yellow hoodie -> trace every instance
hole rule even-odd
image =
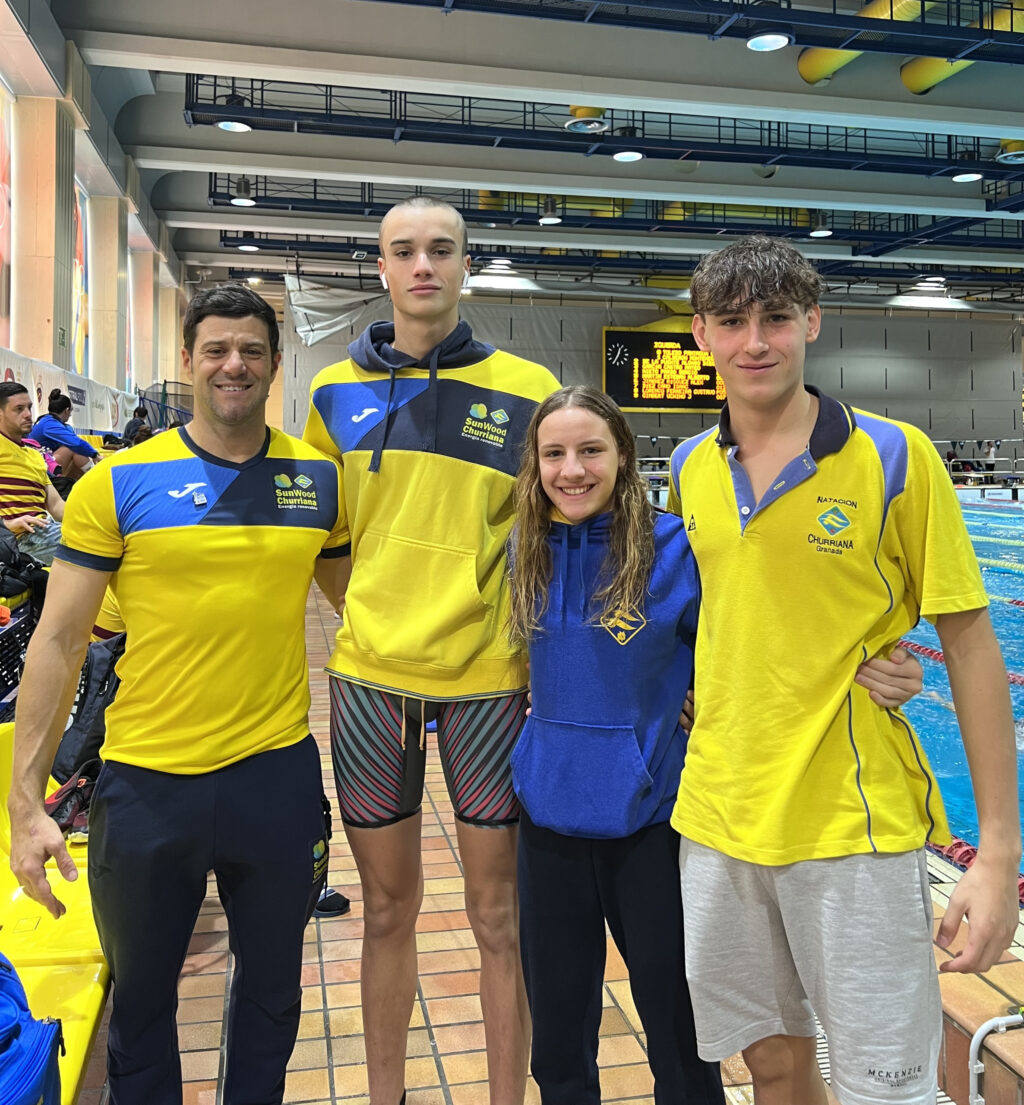
[[[512,492],[526,427],[538,403],[560,386],[548,369],[474,341],[464,322],[420,363],[392,349],[393,325],[378,322],[349,347],[350,359],[322,370],[313,380],[305,439],[340,462],[353,565],[340,629],[328,670],[349,679],[399,693],[434,699],[485,697],[519,690],[527,684],[526,654],[509,644],[506,545],[513,521]]]

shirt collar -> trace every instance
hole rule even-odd
[[[805,384],[805,390],[818,399],[819,404],[816,422],[811,434],[808,448],[815,462],[832,453],[838,452],[846,443],[856,426],[856,421],[851,407],[821,392],[814,386]],[[721,411],[716,444],[722,447],[733,447],[738,444],[732,431],[727,401]]]

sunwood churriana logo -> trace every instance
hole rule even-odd
[[[302,473],[291,477],[285,473],[279,473],[273,477],[276,502],[280,509],[310,509],[314,510],[318,508],[318,501],[314,481],[308,476]]]

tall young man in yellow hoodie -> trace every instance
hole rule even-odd
[[[341,815],[360,873],[365,904],[361,981],[371,1105],[396,1105],[404,1099],[404,1062],[417,976],[415,928],[423,893],[420,835],[426,722],[436,720],[439,753],[455,812],[468,915],[480,952],[480,993],[486,1036],[491,1105],[521,1105],[525,1088],[529,1022],[519,960],[515,887],[517,804],[511,785],[509,757],[526,712],[526,656],[509,643],[505,545],[512,526],[512,493],[523,435],[536,404],[560,386],[549,370],[477,341],[457,310],[470,263],[465,223],[451,205],[421,196],[393,207],[381,222],[379,271],[394,305],[394,323],[375,323],[349,347],[349,359],[325,369],[313,380],[305,438],[342,463],[352,567],[336,647],[328,668],[332,703],[332,749]]]

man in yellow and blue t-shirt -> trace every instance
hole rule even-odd
[[[866,658],[887,654],[922,615],[934,621],[943,647],[980,813],[979,859],[958,885],[940,930],[939,944],[949,945],[964,914],[971,920],[966,948],[943,969],[980,972],[993,964],[1009,944],[1017,921],[1017,872],[1021,854],[1014,733],[1005,673],[976,560],[946,470],[930,441],[916,428],[856,410],[804,384],[804,349],[820,332],[819,277],[792,245],[753,237],[703,259],[692,281],[693,333],[700,347],[711,351],[729,397],[717,427],[678,446],[672,457],[669,507],[683,518],[701,573],[703,598],[696,645],[696,713],[672,821],[680,834],[687,968],[702,1058],[716,1061],[742,1049],[760,1105],[825,1105],[825,1089],[815,1064],[815,1013],[828,1033],[833,1090],[842,1105],[931,1105],[935,1099],[941,1011],[932,947],[930,894],[922,846],[949,839],[939,790],[918,738],[902,713],[875,705],[856,670]]]
[[[127,645],[117,670],[122,686],[107,713],[102,769],[90,810],[89,884],[97,927],[114,986],[108,1042],[108,1077],[113,1105],[144,1105],[181,1100],[181,1077],[175,1025],[177,979],[212,869],[226,913],[235,965],[228,1016],[225,1103],[280,1102],[299,1019],[303,931],[326,876],[328,853],[319,754],[308,727],[309,698],[303,613],[313,573],[334,601],[337,568],[348,552],[337,465],[311,446],[266,427],[264,405],[280,359],[275,311],[243,285],[200,291],[186,312],[183,366],[194,387],[193,421],[112,458],[82,476],[67,504],[63,533],[41,622],[31,642],[18,707],[12,791],[12,867],[28,893],[58,917],[63,913],[42,865],[52,855],[65,879],[77,877],[59,834],[40,802],[55,744],[69,713],[84,650],[109,581],[123,618]]]

